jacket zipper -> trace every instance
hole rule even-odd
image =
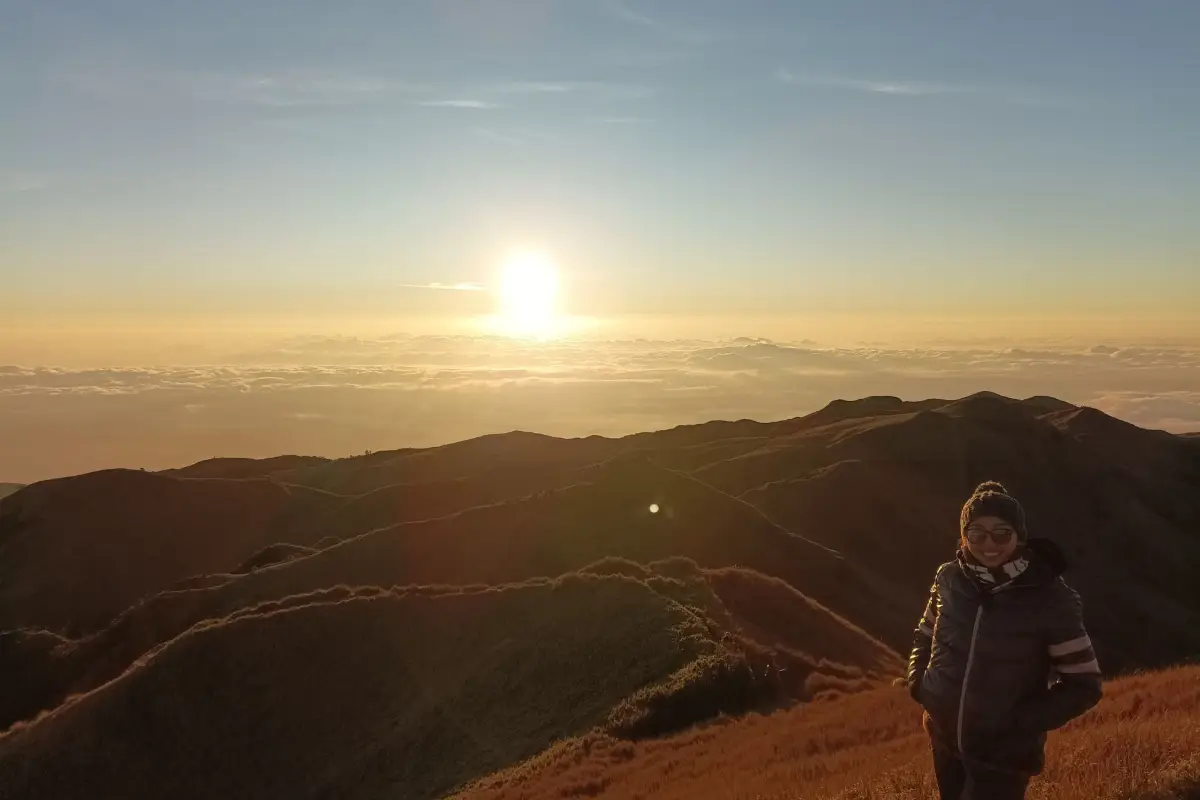
[[[957,732],[958,746],[960,754],[965,755],[963,747],[963,734],[965,702],[969,679],[974,659],[977,637],[983,612],[982,604],[977,608],[968,653],[968,657],[962,684],[957,724]]]
[[[977,610],[974,622],[969,646],[967,662],[963,678],[957,724],[957,736],[960,755],[963,751],[963,736],[965,701],[969,678],[974,659],[977,638],[984,607],[981,603]],[[1014,582],[1010,582],[996,589],[994,594],[1023,586]]]

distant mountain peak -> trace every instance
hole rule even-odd
[[[1044,413],[1052,413],[1056,412],[1069,411],[1076,408],[1076,406],[1065,401],[1053,397],[1040,395],[1038,396],[1033,396],[1021,401],[1022,405]]]
[[[1016,400],[990,391],[982,391],[949,403],[937,410],[941,413],[952,416],[967,417],[978,420],[996,422],[1025,420],[1035,416],[1030,408]]]
[[[946,401],[936,400],[908,402],[894,396],[868,396],[863,398],[850,400],[842,399],[833,400],[821,409],[796,421],[807,427],[816,427],[850,420],[915,412],[936,407]]]
[[[264,477],[322,464],[330,463],[331,459],[315,456],[282,455],[263,459],[219,457],[203,460],[182,468],[163,470],[162,474],[172,475],[178,477],[211,478],[241,478]]]
[[[1111,416],[1100,410],[1089,406],[1077,406],[1052,415],[1054,424],[1072,433],[1085,435],[1094,434],[1143,434],[1149,432],[1132,424]]]

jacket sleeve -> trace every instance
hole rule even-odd
[[[1017,725],[1023,729],[1043,732],[1056,729],[1089,710],[1098,703],[1102,695],[1102,675],[1095,651],[1083,623],[1082,604],[1078,593],[1060,581],[1056,587],[1056,599],[1051,609],[1047,635],[1048,654],[1053,670],[1048,687],[1044,693],[1023,703],[1016,711]]]
[[[938,606],[937,581],[935,577],[924,612],[913,635],[913,644],[908,663],[907,684],[910,695],[919,702],[918,691],[930,659]]]

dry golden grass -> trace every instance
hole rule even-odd
[[[902,689],[894,688],[803,706],[768,716],[753,715],[700,728],[675,737],[636,744],[598,735],[567,741],[529,762],[485,780],[461,795],[461,800],[544,800],[576,797],[689,799],[730,798],[737,800],[936,800],[927,741],[919,726],[919,712]],[[1110,682],[1101,706],[1050,737],[1047,771],[1031,785],[1029,800],[1186,800],[1200,797],[1200,667],[1183,667]]]

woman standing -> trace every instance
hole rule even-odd
[[[1061,550],[1048,539],[1028,539],[1023,508],[1001,485],[992,481],[979,486],[961,510],[960,547],[955,560],[942,565],[936,573],[927,607],[916,631],[908,671],[909,692],[925,708],[924,725],[931,738],[935,771],[942,800],[1021,800],[1031,778],[1043,769],[1046,734],[1095,706],[1101,696],[1101,672],[1090,640],[1084,628],[1080,597],[1060,578],[1067,565]]]

